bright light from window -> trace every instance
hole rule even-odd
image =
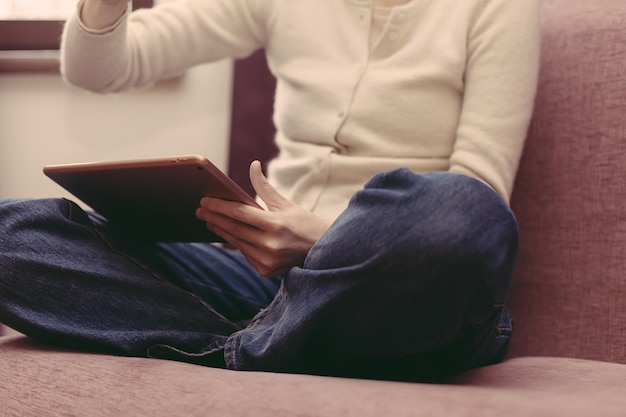
[[[76,6],[77,0],[0,0],[0,20],[64,20],[72,13]]]

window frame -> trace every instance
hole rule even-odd
[[[58,70],[58,53],[64,21],[60,20],[0,20],[0,72],[44,71],[48,70],[53,71]],[[132,0],[133,10],[152,7],[156,0]]]

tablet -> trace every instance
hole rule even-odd
[[[195,217],[195,212],[202,196],[210,196],[243,203],[260,208],[256,201],[206,158],[198,154],[163,158],[56,165],[46,165],[43,170],[45,174],[95,211],[106,217],[112,225],[118,225],[133,233],[154,241],[187,242],[214,242],[222,240],[206,229],[205,223]]]

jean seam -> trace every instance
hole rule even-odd
[[[242,333],[244,331],[254,330],[259,325],[260,321],[266,317],[272,305],[273,304],[283,299],[282,292],[282,287],[281,287],[270,305],[266,308],[262,308],[246,327],[240,331],[236,332],[229,337],[224,347],[224,357],[226,364],[229,369],[240,369],[241,364],[237,356],[238,351],[240,350]]]
[[[226,342],[224,348],[224,358],[227,368],[235,370],[239,370],[241,366],[236,354],[238,352],[240,344],[240,339],[241,335],[240,332],[235,332]]]
[[[219,293],[221,295],[226,295],[231,298],[234,298],[248,304],[259,304],[257,298],[250,296],[246,296],[238,293],[234,291],[229,291],[219,287],[210,282],[203,281],[202,284],[204,287],[208,288],[215,293]],[[163,279],[164,282],[168,280]]]
[[[220,338],[214,341],[205,347],[202,352],[197,353],[189,352],[178,347],[169,344],[163,343],[159,343],[151,345],[146,349],[146,356],[149,358],[161,358],[158,355],[154,356],[151,352],[155,348],[165,348],[174,352],[182,354],[183,356],[196,357],[202,357],[216,352],[225,348],[226,339]]]
[[[65,200],[68,206],[68,219],[72,221],[90,232],[101,241],[110,252],[126,259],[136,265],[156,279],[169,285],[178,292],[182,292],[190,296],[199,303],[202,307],[221,321],[237,328],[240,327],[227,319],[208,305],[199,297],[195,294],[191,292],[183,290],[162,277],[157,273],[153,271],[144,264],[134,257],[127,254],[116,249],[103,233],[98,230],[93,224],[91,226],[76,222],[73,218],[73,205],[75,204],[68,200]]]

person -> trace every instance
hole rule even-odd
[[[404,380],[436,380],[456,372],[502,361],[511,337],[512,319],[505,305],[517,249],[518,230],[509,202],[533,106],[539,66],[538,0],[181,0],[130,13],[125,0],[81,0],[63,29],[61,71],[68,83],[102,93],[144,88],[199,63],[246,56],[262,48],[277,82],[274,117],[279,155],[269,163],[267,178],[257,161],[250,166],[250,178],[263,209],[211,198],[200,200],[196,216],[233,247],[189,242],[149,242],[68,201],[55,199],[0,202],[0,321],[44,343],[121,355],[154,357],[236,369]]]

